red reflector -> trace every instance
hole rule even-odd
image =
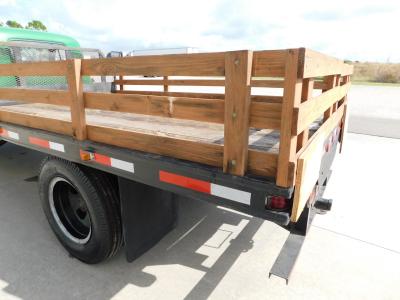
[[[269,199],[269,208],[274,209],[285,209],[287,206],[287,199],[282,196],[271,196]]]
[[[211,184],[208,182],[191,178],[164,171],[159,171],[159,177],[160,181],[168,183],[187,188],[197,191],[210,194],[211,190]]]
[[[41,139],[39,138],[33,137],[29,137],[29,142],[32,144],[42,147],[46,148],[50,148],[49,142],[46,140]]]
[[[99,163],[104,165],[111,166],[111,158],[107,156],[96,153],[95,152],[94,157],[95,161]]]

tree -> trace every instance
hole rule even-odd
[[[28,23],[28,25],[24,28],[29,29],[31,29],[43,31],[47,31],[47,28],[41,21],[37,20],[32,20],[32,21]]]
[[[8,27],[17,28],[23,28],[23,26],[17,22],[13,20],[8,20],[6,23],[6,24]]]

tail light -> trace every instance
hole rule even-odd
[[[288,208],[289,204],[289,200],[285,198],[282,196],[268,196],[267,199],[266,208],[276,210],[284,210]]]

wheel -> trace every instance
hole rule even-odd
[[[6,141],[2,140],[0,140],[0,146],[5,145],[3,144],[8,143]]]
[[[122,245],[122,231],[119,200],[110,175],[57,158],[49,157],[43,161],[40,171],[39,180],[39,192],[44,212],[53,231],[60,242],[71,255],[84,262],[90,264],[98,263],[114,255]]]

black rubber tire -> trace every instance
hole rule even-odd
[[[1,146],[7,143],[5,140],[0,140],[0,146]]]
[[[110,176],[105,173],[92,169],[77,165],[68,161],[52,157],[47,157],[42,163],[39,176],[39,192],[44,212],[53,231],[60,242],[70,254],[85,263],[92,264],[101,262],[111,257],[117,253],[122,244],[122,230],[119,200],[115,183]],[[79,192],[86,205],[90,217],[91,225],[91,232],[89,240],[84,244],[73,241],[65,234],[57,222],[51,210],[50,203],[50,183],[52,179],[58,177],[63,178]]]

